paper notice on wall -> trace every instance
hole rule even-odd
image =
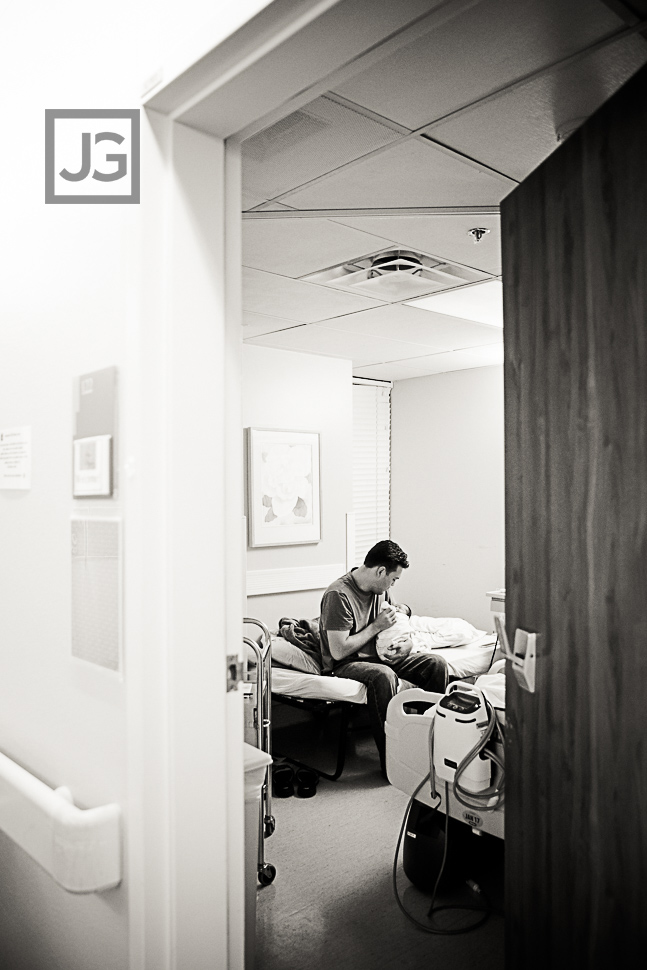
[[[24,426],[0,430],[0,489],[31,489],[31,426]]]

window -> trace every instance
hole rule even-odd
[[[355,565],[361,564],[367,552],[377,541],[390,538],[390,438],[391,418],[390,403],[391,383],[359,381],[353,385],[353,509],[355,520]]]

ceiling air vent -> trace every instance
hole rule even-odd
[[[303,277],[304,281],[328,286],[389,302],[408,300],[466,284],[487,279],[487,274],[456,264],[441,261],[431,257],[400,249],[388,249]]]
[[[313,138],[331,127],[331,122],[304,110],[298,110],[273,125],[250,138],[243,143],[243,155],[246,160],[251,160],[260,164],[265,163],[281,154],[288,154],[303,142]]]

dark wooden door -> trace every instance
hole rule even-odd
[[[523,692],[507,671],[506,970],[615,967],[630,957],[644,965],[647,955],[636,946],[647,942],[647,69],[642,70],[503,202],[502,210],[503,266],[505,293],[506,509],[506,617],[509,635],[518,627],[539,633],[536,694]]]

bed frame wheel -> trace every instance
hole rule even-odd
[[[276,874],[276,869],[271,863],[265,863],[258,869],[258,879],[261,886],[268,886],[274,881]]]
[[[265,838],[269,838],[273,834],[275,830],[275,820],[274,816],[270,815],[264,817],[264,834]]]

